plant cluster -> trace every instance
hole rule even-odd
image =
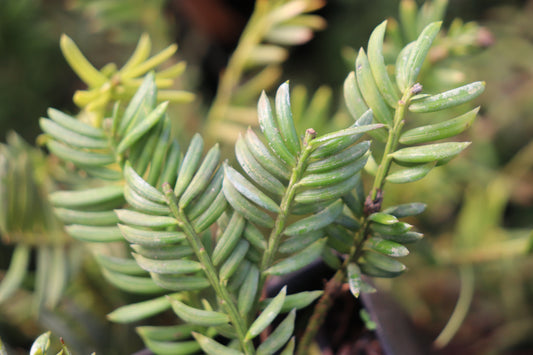
[[[420,11],[416,35],[405,29],[405,44],[385,56],[384,41],[388,24],[386,20],[373,30],[366,49],[361,48],[344,83],[344,97],[351,125],[325,133],[311,126],[302,131],[295,127],[289,82],[279,85],[273,101],[262,91],[257,104],[259,129],[247,128],[235,141],[235,159],[224,160],[219,144],[206,148],[201,134],[195,134],[185,148],[172,136],[170,119],[167,114],[168,100],[187,101],[192,94],[165,90],[185,68],[181,62],[159,72],[151,71],[174,53],[174,45],[149,59],[150,41],[143,36],[131,58],[119,71],[112,65],[97,71],[67,36],[61,38],[61,47],[70,65],[89,88],[76,93],[74,100],[82,110],[77,117],[51,108],[39,124],[45,134],[38,140],[63,163],[69,177],[48,199],[68,236],[91,244],[106,243],[116,247],[100,248],[96,258],[107,281],[122,290],[148,296],[147,300],[120,307],[108,315],[110,321],[122,323],[137,322],[171,309],[180,320],[176,325],[143,325],[136,329],[148,348],[158,354],[186,354],[201,351],[210,354],[306,354],[338,290],[346,283],[354,296],[376,291],[366,277],[394,278],[407,269],[398,259],[409,254],[408,245],[422,238],[404,218],[422,213],[426,205],[415,202],[383,208],[386,183],[401,184],[416,181],[461,153],[470,142],[442,141],[464,132],[475,120],[479,107],[450,118],[445,110],[469,102],[484,91],[484,82],[475,82],[437,93],[426,92],[419,78],[441,26],[444,1]],[[319,1],[292,1],[258,1],[256,13],[250,24],[266,27],[262,35],[274,42],[295,43],[303,34],[317,28],[317,17],[303,14],[316,8]],[[335,273],[323,289],[289,294],[286,287],[270,298],[264,297],[267,279],[301,270],[320,257]],[[4,299],[15,291],[29,265],[27,238],[18,247],[0,290]],[[239,62],[257,52],[273,54],[276,65],[281,59],[281,47],[263,43],[260,36],[238,48],[229,66],[240,74],[247,62]],[[231,79],[220,81],[229,88],[220,91],[210,114],[222,120],[241,75],[230,75]],[[317,302],[302,337],[294,338],[296,311]],[[3,164],[1,192],[9,193],[11,177],[17,170]],[[435,111],[447,118],[425,125],[422,115]],[[402,23],[411,23],[409,16],[417,12],[404,4]],[[1,225],[4,235],[14,235],[9,217]],[[64,254],[43,256],[42,263],[64,259]],[[50,335],[46,333],[36,342],[45,349]],[[306,124],[305,115],[300,115],[300,124]],[[46,285],[52,290],[63,290],[52,285]],[[9,205],[1,211],[13,211]]]

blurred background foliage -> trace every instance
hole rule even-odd
[[[467,134],[473,143],[467,153],[442,169],[436,169],[425,179],[407,186],[389,186],[384,205],[421,200],[429,209],[413,223],[426,237],[408,259],[409,273],[378,285],[392,292],[424,338],[433,340],[447,323],[451,313],[459,323],[451,326],[460,330],[448,346],[436,351],[438,354],[530,354],[533,351],[533,259],[525,255],[533,226],[533,1],[510,0],[450,0],[444,26],[449,27],[453,18],[460,17],[464,22],[476,21],[484,30],[472,33],[479,37],[470,40],[478,44],[475,50],[466,49],[462,56],[445,56],[427,79],[427,86],[486,80],[488,89],[475,103],[481,106],[481,116]],[[187,70],[177,86],[198,93],[196,102],[170,108],[176,134],[186,139],[202,127],[211,102],[215,96],[219,75],[234,49],[253,7],[251,0],[0,0],[0,139],[3,143],[13,129],[32,146],[38,134],[38,117],[45,115],[48,106],[74,113],[76,109],[71,100],[74,91],[83,87],[59,52],[59,36],[66,32],[97,68],[113,61],[120,67],[132,51],[141,33],[149,33],[155,52],[176,41],[179,58],[188,62]],[[62,240],[62,250],[71,250],[68,263],[83,260],[83,272],[77,272],[56,310],[43,307],[36,322],[32,294],[38,255],[31,254],[26,291],[22,290],[0,306],[0,337],[14,349],[27,349],[32,340],[46,328],[68,340],[70,346],[81,353],[131,353],[143,346],[130,328],[103,322],[105,315],[117,307],[141,299],[107,286],[90,258],[82,258],[83,252],[74,242]],[[398,17],[398,0],[329,0],[318,12],[328,22],[310,43],[291,48],[279,81],[290,79],[301,100],[318,90],[317,100],[328,101],[332,117],[342,105],[342,83],[353,64],[353,51],[364,45],[373,28],[388,16]],[[5,149],[13,149],[27,159],[40,159],[37,152],[24,152],[26,145],[12,135]],[[11,244],[0,244],[0,270],[7,270],[14,248]],[[46,191],[54,187],[43,181],[37,188]],[[40,164],[49,174],[57,169]],[[16,140],[19,148],[6,148]],[[461,295],[462,303],[456,308],[457,298]]]

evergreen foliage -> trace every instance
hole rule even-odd
[[[235,141],[235,159],[226,160],[218,144],[206,148],[201,134],[194,134],[187,147],[173,138],[166,100],[190,101],[191,93],[164,90],[185,68],[181,62],[161,72],[152,71],[176,51],[173,45],[149,59],[150,41],[144,35],[130,60],[119,71],[111,65],[97,71],[67,36],[61,37],[61,47],[69,64],[89,87],[73,97],[82,112],[76,117],[51,108],[39,124],[45,133],[40,139],[52,155],[60,159],[76,176],[76,180],[49,194],[49,201],[68,236],[87,243],[117,244],[119,252],[97,253],[96,258],[107,281],[121,290],[146,295],[146,300],[118,308],[107,316],[112,322],[127,323],[143,320],[171,309],[180,320],[173,326],[143,325],[136,329],[148,348],[158,354],[253,354],[294,353],[305,354],[324,316],[334,288],[346,282],[354,297],[375,290],[366,277],[397,278],[407,267],[398,259],[409,254],[408,245],[423,238],[404,218],[422,213],[426,205],[418,202],[382,207],[386,183],[403,184],[423,179],[430,171],[449,162],[471,143],[445,140],[464,132],[474,121],[479,108],[467,109],[456,118],[444,111],[471,101],[484,91],[484,82],[475,82],[439,92],[426,92],[419,75],[429,69],[426,59],[434,42],[439,40],[444,1],[435,1],[432,8],[425,6],[416,21],[411,21],[415,13],[407,1],[402,3],[401,14],[405,42],[393,57],[384,50],[385,34],[392,35],[390,22],[384,21],[373,30],[366,49],[361,48],[344,83],[344,99],[352,123],[343,128],[321,133],[327,111],[313,119],[317,126],[297,129],[292,116],[298,116],[298,127],[306,123],[307,107],[298,106],[296,114],[288,81],[280,85],[272,101],[263,90],[257,102],[258,129],[248,128]],[[224,122],[233,92],[235,100],[249,102],[245,88],[236,89],[244,67],[280,64],[286,53],[280,45],[301,42],[322,24],[317,16],[304,14],[322,6],[320,1],[286,1],[260,1],[249,26],[265,26],[254,42],[246,42],[252,32],[246,32],[229,65],[234,76],[221,80],[221,89],[210,114],[211,120]],[[304,269],[319,257],[337,272],[324,289],[290,294],[283,288],[272,298],[261,298],[267,279]],[[28,266],[29,236],[18,238],[11,266],[0,287],[0,300],[5,300],[21,283]],[[3,196],[10,193],[18,171],[9,152],[20,144],[16,142],[6,146],[1,172]],[[2,198],[2,234],[16,236],[17,220],[10,215],[20,207],[6,204],[20,199]],[[296,311],[319,300],[302,338],[294,341]],[[54,263],[65,258],[64,240],[47,249],[53,266],[38,271],[44,273],[67,269]],[[429,125],[409,113],[441,112],[448,118]],[[61,284],[47,285],[57,293],[46,298],[50,306],[56,304],[66,279]],[[266,67],[247,83],[248,88],[264,81]],[[35,342],[45,349],[50,336],[46,333]],[[272,328],[276,317],[281,321],[259,341],[258,336],[268,327]],[[57,226],[42,227],[55,234]],[[394,45],[403,43],[396,35]],[[404,24],[417,23],[416,29]]]

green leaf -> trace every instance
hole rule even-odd
[[[387,225],[383,224],[373,223],[369,227],[375,232],[384,235],[391,235],[402,234],[409,231],[412,227],[413,226],[409,224],[404,222],[398,222],[396,223]]]
[[[238,301],[237,303],[239,312],[244,318],[251,310],[256,298],[259,279],[259,271],[256,266],[252,265],[249,270],[243,283],[239,291],[238,296]]]
[[[156,216],[142,213],[130,210],[121,209],[115,211],[120,221],[125,224],[136,226],[160,228],[175,226],[178,224],[178,221],[172,217],[162,216]]]
[[[229,318],[226,314],[219,312],[212,311],[202,310],[188,306],[180,301],[174,297],[168,297],[168,298],[175,313],[184,321],[193,324],[205,326],[214,326],[226,324],[229,322]]]
[[[423,178],[435,167],[435,163],[431,163],[418,165],[410,167],[400,169],[391,173],[386,177],[386,181],[397,184],[406,183],[417,181]]]
[[[316,203],[320,201],[332,200],[340,197],[347,193],[355,187],[358,183],[360,179],[360,174],[356,174],[351,177],[339,183],[329,186],[316,188],[305,190],[301,192],[296,194],[295,201],[303,204]]]
[[[147,199],[140,195],[127,184],[124,189],[124,196],[129,205],[140,212],[144,212],[149,214],[162,215],[168,215],[170,212],[170,208],[165,204],[157,203]]]
[[[442,21],[434,22],[430,24],[422,31],[410,52],[409,58],[406,64],[408,73],[407,80],[407,87],[411,87],[416,82],[423,63],[431,46],[441,27]]]
[[[327,238],[322,238],[312,244],[299,252],[275,264],[266,270],[265,273],[268,275],[283,275],[300,269],[309,264],[319,257],[327,241]]]
[[[406,268],[406,266],[400,262],[385,255],[376,252],[366,251],[364,255],[365,264],[369,264],[381,270],[386,271],[393,273],[399,273],[403,272]]]
[[[347,277],[350,290],[354,297],[358,298],[361,293],[371,293],[376,291],[375,288],[370,285],[363,280],[361,276],[362,275],[360,270],[356,263],[349,263],[347,267]]]
[[[63,33],[60,39],[60,47],[63,54],[70,66],[76,73],[89,87],[94,88],[100,87],[106,83],[109,80],[89,62],[81,52],[72,39]]]
[[[186,208],[192,200],[204,192],[219,164],[220,158],[220,149],[218,144],[215,144],[209,151],[192,179],[180,198],[179,203],[180,208]]]
[[[239,241],[243,233],[245,224],[245,220],[238,212],[234,212],[228,224],[225,228],[224,231],[218,240],[215,248],[212,255],[212,260],[214,265],[217,266],[223,262],[232,252]]]
[[[269,100],[265,93],[263,91],[258,103],[258,114],[260,127],[267,140],[270,147],[276,154],[279,158],[286,162],[290,166],[294,166],[296,161],[295,157],[289,150],[283,141],[281,136],[279,127],[276,124],[274,120]]]
[[[203,139],[199,134],[195,134],[192,139],[190,143],[187,151],[180,166],[179,172],[176,184],[174,190],[175,195],[179,198],[191,181],[194,174],[196,172],[199,165],[202,157],[203,143]]]
[[[359,158],[363,156],[368,150],[370,146],[370,141],[365,141],[358,144],[353,145],[324,159],[311,162],[306,169],[306,173],[314,173],[327,172],[346,165]]]
[[[163,194],[158,190],[145,181],[132,167],[129,161],[127,161],[124,167],[124,176],[128,184],[136,193],[145,198],[152,201],[157,203],[166,204],[166,200]]]
[[[133,293],[140,294],[160,294],[166,291],[165,289],[154,283],[154,282],[151,278],[147,277],[136,276],[123,274],[110,271],[106,269],[102,269],[102,272],[105,278],[113,285],[117,287],[122,290]]]
[[[274,221],[271,216],[259,209],[241,194],[228,179],[224,179],[223,183],[223,187],[224,195],[231,206],[248,220],[260,226],[271,228],[274,226]]]
[[[353,118],[355,119],[359,117],[365,113],[368,109],[368,108],[360,92],[356,81],[355,72],[351,71],[347,77],[344,82],[344,97],[347,108]]]
[[[367,104],[372,110],[376,121],[380,123],[392,125],[393,117],[393,113],[383,98],[375,82],[371,71],[369,62],[365,52],[361,47],[358,54],[355,65],[355,70],[358,84],[364,99]]]
[[[381,269],[369,263],[362,263],[361,266],[361,270],[365,275],[373,277],[388,278],[393,278],[398,276],[404,272],[402,271],[390,271]]]
[[[288,226],[283,232],[285,235],[292,236],[306,234],[306,233],[318,230],[332,223],[341,213],[343,208],[343,204],[341,200],[338,200],[330,205],[318,213],[300,220]]]
[[[50,338],[51,332],[49,331],[44,333],[37,337],[35,341],[33,343],[30,350],[30,355],[46,355],[48,351],[50,344]]]
[[[201,264],[195,261],[189,260],[163,260],[151,259],[135,253],[132,253],[133,256],[138,265],[143,269],[147,271],[162,274],[170,274],[175,275],[189,273],[198,271],[202,270]]]
[[[139,321],[163,312],[171,307],[166,295],[165,296],[130,304],[118,308],[107,315],[107,319],[116,323],[129,323]]]
[[[407,65],[409,59],[411,55],[411,52],[415,46],[415,42],[411,42],[404,47],[399,53],[395,64],[396,70],[396,82],[399,88],[402,93],[409,89],[408,84],[408,78],[409,74]]]
[[[294,308],[287,316],[276,328],[268,337],[266,340],[261,343],[257,349],[257,355],[268,355],[273,354],[286,344],[290,338],[293,334],[294,329],[295,313]]]
[[[129,103],[120,121],[117,133],[122,136],[130,129],[135,125],[138,120],[143,118],[151,112],[155,106],[156,98],[156,94],[155,77],[153,73],[150,73],[145,76],[142,83]]]
[[[331,268],[335,270],[340,269],[342,266],[341,262],[333,248],[327,247],[322,250],[321,258],[324,263]]]
[[[174,231],[155,231],[136,228],[126,225],[118,224],[121,233],[126,240],[134,244],[139,244],[146,247],[159,247],[167,245],[171,245],[182,241],[186,238],[184,232]]]
[[[118,222],[118,218],[114,211],[82,211],[70,209],[60,208],[55,208],[54,211],[55,215],[62,221],[67,224],[79,224],[93,226],[107,226],[116,224]]]
[[[292,116],[290,100],[289,85],[287,81],[278,88],[275,99],[276,103],[276,109],[277,123],[283,140],[285,145],[294,156],[300,152],[300,140],[296,132]]]
[[[325,229],[328,236],[328,246],[333,247],[337,252],[344,253],[349,253],[354,238],[353,233],[338,225],[334,224],[326,227]]]
[[[280,253],[287,254],[292,254],[301,250],[305,248],[319,239],[325,236],[326,232],[322,229],[316,231],[305,233],[305,235],[296,235],[292,237],[285,239],[280,245],[278,249]]]
[[[27,273],[30,257],[31,248],[29,246],[19,243],[15,248],[12,255],[9,267],[0,284],[0,303],[4,302],[7,299],[19,288]]]
[[[363,133],[351,135],[346,135],[336,138],[330,140],[324,143],[319,146],[311,153],[310,158],[314,160],[319,159],[327,158],[342,151],[353,144],[359,140]],[[365,126],[371,124],[373,119],[373,115],[371,110],[367,110],[350,128]]]
[[[134,67],[125,71],[122,71],[122,79],[129,79],[144,75],[145,74],[153,69],[170,58],[176,52],[177,48],[177,44],[172,44],[145,61]]]
[[[126,72],[138,66],[148,58],[150,54],[151,45],[151,41],[149,35],[145,33],[143,33],[140,38],[134,51],[128,60],[120,70],[121,73]]]
[[[447,108],[453,107],[469,101],[481,95],[485,88],[485,82],[478,81],[438,94],[423,98],[414,102],[409,105],[409,110],[413,112],[431,112],[443,110]]]
[[[316,291],[305,291],[290,295],[286,295],[285,300],[281,309],[279,313],[285,313],[290,311],[293,309],[299,310],[308,306],[317,299],[324,293],[321,289]],[[266,299],[261,301],[259,305],[261,309],[265,309],[266,306],[270,303],[272,299]]]
[[[196,232],[201,232],[205,230],[211,226],[222,214],[226,209],[228,205],[224,195],[224,191],[219,191],[216,197],[210,206],[197,218],[193,220],[193,225]]]
[[[175,185],[179,165],[181,161],[180,152],[180,147],[176,140],[173,140],[165,159],[165,164],[159,178],[159,186],[162,186],[165,182],[171,185]]]
[[[285,192],[285,187],[279,180],[258,162],[250,151],[242,137],[239,137],[236,143],[235,148],[236,157],[240,165],[247,175],[258,184],[270,192],[282,197]]]
[[[435,124],[418,127],[404,132],[400,137],[399,142],[403,144],[409,144],[407,145],[429,142],[454,136],[462,132],[471,126],[479,110],[479,106],[477,108],[466,113],[458,117]]]
[[[240,287],[243,287],[243,284],[253,265],[253,263],[248,260],[248,258],[245,258],[240,265],[238,265],[237,269],[233,275],[230,279],[228,283],[228,289],[235,293],[239,290]],[[254,265],[256,263],[259,261],[254,261]]]
[[[63,127],[68,130],[76,133],[80,135],[94,138],[99,139],[107,138],[102,130],[87,124],[73,117],[53,108],[49,108],[47,111],[49,117],[55,122]]]
[[[426,204],[422,203],[415,202],[413,203],[408,203],[390,207],[384,210],[383,212],[396,216],[398,218],[400,218],[417,215],[423,212],[426,208]]]
[[[165,113],[168,105],[168,101],[165,101],[157,106],[144,120],[137,125],[130,131],[128,132],[120,142],[116,149],[119,154],[123,153],[130,147],[134,144],[157,124],[161,120]]]
[[[101,267],[111,271],[123,274],[134,275],[145,275],[146,273],[137,263],[134,259],[129,258],[129,259],[101,254],[97,254],[96,258]]]
[[[378,129],[385,126],[382,124],[370,124],[368,125],[356,126],[348,128],[331,133],[321,136],[311,141],[310,145],[314,147],[318,147],[322,143],[338,138],[355,135],[359,135],[359,134]]]
[[[192,334],[202,349],[206,354],[213,355],[244,355],[244,353],[234,349],[227,347],[208,337],[196,332],[192,332]]]
[[[209,281],[205,277],[199,276],[183,276],[181,275],[175,276],[172,274],[166,274],[150,273],[153,280],[156,284],[168,290],[177,291],[199,291],[206,288],[210,286]]]
[[[271,300],[266,307],[250,326],[245,336],[245,340],[249,340],[254,338],[258,335],[267,327],[268,327],[277,316],[279,314],[285,300],[286,294],[286,287],[283,287],[276,297]]]
[[[161,132],[158,138],[157,137],[157,142],[152,153],[149,165],[150,167],[148,176],[146,178],[147,183],[152,186],[156,186],[158,181],[162,175],[162,170],[164,165],[168,164],[172,165],[174,163],[171,161],[167,161],[167,153],[169,150],[173,141],[171,141],[171,125],[170,120],[164,120],[162,125]]]
[[[292,355],[294,354],[295,344],[295,337],[293,336],[290,340],[286,347],[281,351],[280,355]]]
[[[290,178],[290,170],[288,167],[288,165],[271,152],[263,143],[251,128],[248,128],[245,136],[245,140],[248,147],[258,162],[266,169],[271,173],[279,178],[287,180]]]
[[[130,247],[136,252],[146,257],[154,259],[169,260],[180,258],[184,258],[193,255],[193,251],[191,247],[187,245],[173,245],[151,246],[147,246],[135,244],[131,244]],[[184,234],[182,238],[185,238]]]
[[[197,199],[187,210],[187,215],[190,219],[194,219],[206,212],[213,204],[220,192],[222,188],[222,183],[224,175],[223,169],[217,169],[214,175],[202,194]]]
[[[368,220],[376,223],[388,225],[393,224],[398,222],[398,220],[395,216],[381,212],[377,212],[372,214],[368,217]]]
[[[245,240],[240,240],[235,248],[231,254],[223,264],[220,268],[219,276],[221,281],[227,280],[236,272],[237,268],[244,258],[249,248],[249,243]]]
[[[103,138],[96,138],[79,134],[64,127],[60,125],[49,119],[41,118],[39,122],[41,129],[55,139],[62,142],[74,147],[78,148],[89,149],[104,149],[108,148],[108,143],[107,139]]]
[[[107,206],[111,203],[121,204],[124,201],[123,196],[123,187],[116,185],[108,185],[108,186],[77,191],[57,191],[50,194],[50,200],[54,206],[76,209],[83,209],[91,207],[94,208],[101,206]]]
[[[383,41],[387,25],[387,21],[384,21],[374,29],[369,39],[368,46],[368,59],[372,73],[378,88],[388,105],[395,108],[400,98],[395,87],[392,82],[387,72],[383,55]]]
[[[90,242],[100,243],[122,241],[123,239],[122,235],[119,229],[115,226],[94,226],[76,225],[74,224],[64,227],[68,234],[75,238],[83,241]]]
[[[90,176],[95,177],[99,179],[114,182],[122,180],[123,178],[122,172],[114,169],[102,166],[83,166],[83,168]]]
[[[47,141],[47,147],[50,151],[52,153],[63,160],[68,161],[80,166],[86,166],[86,167],[107,165],[115,162],[115,157],[109,153],[93,152],[79,150],[68,146],[62,143],[55,141]]]
[[[149,338],[152,340],[166,341],[179,340],[190,339],[192,331],[201,329],[201,327],[195,325],[187,324],[178,324],[180,325],[158,326],[140,326],[135,328],[136,332],[144,339]],[[168,305],[170,309],[170,303],[165,299],[165,300]]]
[[[252,224],[248,222],[244,230],[244,236],[250,243],[252,245],[256,248],[260,250],[265,250],[267,244],[265,238],[259,229]]]
[[[192,340],[190,341],[182,341],[178,342],[166,341],[153,340],[140,334],[145,344],[150,350],[159,355],[188,355],[197,353],[201,349],[197,341]]]
[[[423,238],[423,234],[416,232],[415,232],[410,231],[401,233],[393,234],[378,234],[384,239],[391,240],[402,244],[413,243],[418,241]]]
[[[277,203],[275,202],[250,182],[238,172],[226,163],[224,165],[225,178],[224,185],[225,185],[227,180],[232,184],[237,191],[243,195],[248,199],[267,210],[275,213],[279,213],[280,209]]]
[[[406,256],[410,253],[408,249],[402,245],[396,242],[376,237],[370,237],[365,244],[365,246],[377,252],[393,257],[401,257]]]
[[[439,143],[427,145],[403,148],[391,154],[394,159],[400,162],[407,163],[427,163],[441,160],[453,157],[457,155],[467,147],[471,142],[448,142],[446,143]]]

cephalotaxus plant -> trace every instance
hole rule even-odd
[[[372,32],[367,49],[359,50],[354,69],[344,83],[345,104],[354,121],[350,127],[325,134],[310,127],[301,132],[296,130],[292,117],[289,83],[278,87],[273,104],[264,92],[256,105],[260,130],[247,129],[235,143],[236,166],[223,160],[217,143],[206,151],[201,135],[196,134],[185,150],[171,136],[166,102],[158,103],[157,76],[150,72],[126,107],[117,103],[110,113],[96,101],[97,119],[88,123],[55,110],[49,110],[49,117],[41,120],[47,146],[51,152],[94,178],[84,182],[91,188],[53,192],[51,201],[70,236],[92,243],[123,242],[123,255],[97,255],[107,281],[124,290],[154,296],[146,301],[124,306],[109,314],[109,320],[123,323],[142,320],[171,308],[177,317],[176,325],[137,327],[138,332],[152,352],[163,354],[241,354],[306,353],[338,289],[346,282],[355,297],[374,290],[361,276],[395,277],[406,269],[397,259],[410,253],[405,245],[423,237],[399,219],[421,213],[425,206],[419,202],[382,208],[385,183],[407,183],[423,178],[431,169],[446,163],[468,146],[468,142],[439,142],[465,131],[476,117],[477,109],[438,123],[426,125],[408,117],[409,112],[422,113],[440,111],[470,101],[483,91],[484,83],[477,82],[437,94],[424,93],[423,86],[417,80],[432,43],[439,32],[440,22],[429,23],[416,39],[401,50],[394,63],[384,63],[383,44],[387,23],[383,22]],[[285,286],[274,298],[262,298],[269,276],[287,274],[302,269],[320,257],[337,272],[323,290],[287,294]],[[95,74],[95,68],[77,66],[77,73],[96,90],[102,85],[106,99],[120,92],[120,85],[105,86],[120,83],[120,70],[109,76]],[[302,338],[295,339],[295,312],[319,299]],[[258,340],[280,314],[280,323]],[[370,186],[363,185],[364,169],[369,175]],[[366,132],[371,140],[360,140]]]
[[[151,294],[174,292],[163,297],[121,308],[110,315],[111,320],[126,321],[137,320],[171,307],[184,324],[168,327],[140,327],[139,332],[149,348],[160,353],[204,351],[211,354],[271,354],[283,348],[292,354],[295,310],[308,305],[323,292],[319,291],[287,295],[285,289],[272,299],[261,300],[262,290],[269,275],[282,275],[301,269],[320,256],[338,271],[326,288],[299,346],[299,352],[304,354],[336,288],[347,281],[354,296],[372,289],[360,276],[392,277],[400,274],[406,267],[395,258],[409,254],[404,244],[418,240],[422,236],[398,218],[420,213],[425,206],[417,203],[381,209],[384,182],[404,183],[420,179],[434,167],[445,163],[464,149],[469,143],[455,142],[424,144],[456,135],[468,127],[475,117],[477,109],[443,122],[404,130],[407,111],[428,112],[442,110],[470,100],[482,92],[484,84],[478,82],[436,95],[423,94],[423,88],[416,80],[432,42],[439,30],[440,23],[429,24],[417,39],[402,50],[396,62],[394,77],[389,76],[381,53],[386,23],[382,23],[372,33],[367,51],[361,49],[355,63],[355,71],[349,74],[345,84],[346,103],[355,120],[351,127],[322,136],[311,127],[304,132],[296,132],[291,116],[289,88],[287,82],[278,88],[274,106],[264,93],[258,102],[259,133],[250,129],[236,142],[235,151],[240,170],[221,162],[219,145],[212,146],[204,157],[203,139],[196,134],[181,159],[177,143],[170,139],[165,103],[156,105],[153,75],[148,77],[124,112],[116,108],[108,129],[91,130],[75,120],[62,127],[85,138],[84,144],[73,148],[65,136],[51,134],[50,144],[63,145],[74,152],[66,158],[88,171],[113,172],[111,180],[122,180],[115,172],[123,174],[126,185],[111,183],[90,190],[53,193],[52,198],[71,235],[86,240],[103,242],[124,239],[131,244],[133,260],[100,255],[104,274],[113,283],[126,290]],[[281,313],[288,313],[261,345],[253,341]],[[358,141],[364,132],[369,132],[377,142],[385,143],[383,152],[371,157],[371,141]],[[368,193],[363,187],[361,173],[364,165],[375,177]]]

